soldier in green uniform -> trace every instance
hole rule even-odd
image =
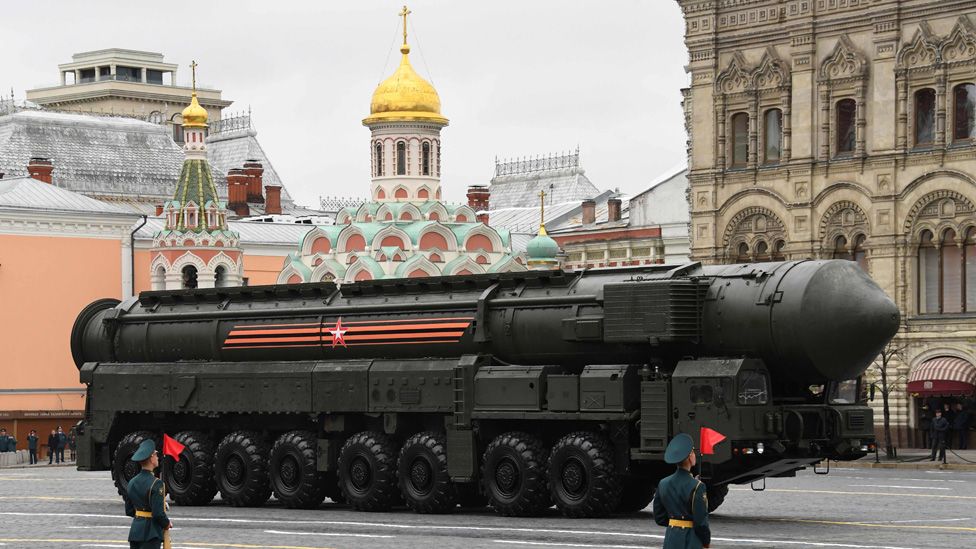
[[[159,549],[164,538],[164,531],[173,526],[165,511],[163,482],[152,474],[158,466],[159,460],[153,440],[144,440],[132,456],[132,460],[140,463],[142,470],[128,482],[125,506],[126,515],[134,517],[128,537],[131,549]]]
[[[666,449],[665,458],[666,463],[678,465],[676,472],[660,481],[653,499],[653,513],[655,521],[658,525],[667,527],[663,549],[697,549],[709,547],[711,535],[708,523],[708,507],[706,493],[706,486],[692,475],[691,470],[696,462],[692,438],[687,434],[682,433],[672,439]]]

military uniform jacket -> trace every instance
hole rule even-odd
[[[676,472],[660,481],[653,500],[653,513],[655,521],[658,525],[667,527],[663,549],[698,549],[710,544],[710,531],[708,523],[708,507],[706,493],[706,486],[685,469],[678,468]],[[685,528],[668,526],[670,519],[690,521],[694,524],[693,528]]]
[[[130,480],[127,487],[127,495],[125,503],[125,512],[127,516],[134,517],[127,540],[138,542],[163,539],[163,530],[168,526],[170,521],[164,509],[163,482],[146,470],[142,471]],[[135,510],[148,511],[152,512],[152,518],[135,517]]]

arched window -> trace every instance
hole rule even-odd
[[[430,174],[430,143],[425,141],[422,145],[422,175],[429,176]]]
[[[834,242],[832,259],[843,259],[847,260],[850,259],[850,254],[847,246],[848,242],[846,236],[837,236]]]
[[[406,145],[404,141],[399,141],[396,145],[396,163],[397,175],[406,175]]]
[[[964,279],[965,309],[968,313],[976,311],[976,227],[972,227],[967,230],[963,248],[964,258],[964,267],[965,275]]]
[[[854,152],[856,132],[855,130],[856,102],[852,99],[844,99],[836,103],[836,154],[842,154]]]
[[[934,242],[934,235],[928,230],[921,232],[918,256],[918,265],[919,313],[940,313],[939,270],[939,251]]]
[[[165,290],[165,274],[166,276],[165,268],[161,265],[155,269],[154,274],[152,278],[152,290]]]
[[[748,129],[749,121],[747,113],[738,113],[733,115],[731,119],[732,133],[732,141],[731,145],[732,153],[732,167],[745,167],[748,157]]]
[[[976,138],[976,86],[972,83],[965,83],[959,85],[954,88],[954,126],[953,135],[954,141],[971,139]]]
[[[854,238],[854,245],[852,251],[852,258],[864,272],[868,273],[868,267],[867,256],[864,244],[866,240],[866,236],[862,234],[859,235]]]
[[[187,265],[183,267],[181,272],[182,276],[182,289],[196,289],[198,286],[197,276],[198,272],[196,267],[192,265]]]
[[[915,91],[914,102],[915,146],[934,144],[935,126],[936,95],[933,89],[927,88]]]
[[[778,109],[769,109],[764,116],[764,163],[770,164],[774,164],[779,162],[781,158],[782,144],[782,111]]]
[[[215,270],[215,287],[219,288],[227,286],[227,274],[225,266],[218,266]]]
[[[383,152],[382,143],[378,142],[375,145],[375,176],[380,177],[384,175],[383,156]]]
[[[749,247],[745,242],[739,244],[737,251],[736,262],[750,262]]]
[[[417,193],[418,200],[419,199],[429,199],[429,194],[430,194],[428,190],[424,188],[421,188]]]
[[[773,247],[772,258],[773,261],[785,261],[785,250],[786,242],[783,240],[778,240]]]
[[[327,272],[321,277],[320,281],[323,282],[334,282],[336,278],[334,274],[331,272]]]
[[[956,243],[957,233],[951,229],[947,229],[942,235],[940,248],[942,264],[941,281],[942,313],[958,313],[963,312],[962,287],[963,279],[963,249]]]
[[[755,253],[756,257],[756,261],[769,261],[770,257],[768,244],[764,241],[760,241],[756,244]]]

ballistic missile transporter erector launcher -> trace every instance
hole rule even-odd
[[[447,512],[459,505],[490,504],[499,514],[533,515],[554,504],[567,516],[597,516],[640,509],[649,503],[658,480],[674,469],[662,462],[666,444],[676,433],[689,433],[698,445],[700,428],[707,427],[727,436],[701,462],[712,508],[719,506],[730,485],[787,475],[827,459],[848,460],[862,457],[874,444],[872,412],[862,397],[858,379],[899,327],[899,311],[881,289],[852,262],[835,260],[709,266],[694,264],[576,272],[533,272],[360,282],[337,287],[331,283],[149,292],[122,302],[101,299],[80,312],[71,336],[72,353],[87,391],[85,419],[78,426],[79,469],[111,471],[120,490],[138,470],[129,458],[142,440],[173,433],[186,447],[179,462],[164,464],[164,476],[173,501],[188,505],[209,503],[218,491],[232,505],[260,505],[272,495],[291,507],[316,507],[326,496],[361,510],[384,510],[401,501],[417,512]]]

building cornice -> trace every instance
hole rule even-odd
[[[87,238],[114,239],[128,236],[135,222],[141,218],[140,214],[120,213],[81,212],[0,207],[0,234],[13,235],[71,237]]]

